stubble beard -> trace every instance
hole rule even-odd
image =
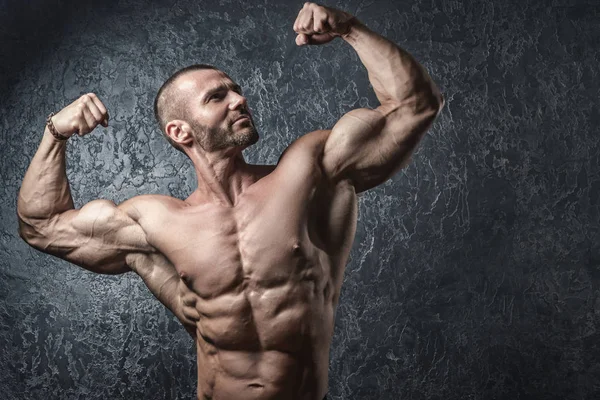
[[[194,122],[190,122],[200,145],[206,153],[225,149],[233,147],[240,147],[245,148],[256,143],[260,137],[252,121],[247,122],[251,125],[235,132],[231,123],[228,128],[216,127],[210,127]]]

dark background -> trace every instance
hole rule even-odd
[[[352,0],[326,4],[350,11],[374,30],[408,50],[426,67],[443,92],[447,104],[408,166],[390,181],[360,197],[360,220],[337,314],[330,369],[330,395],[334,399],[600,399],[600,224],[599,83],[600,4],[596,1],[368,1]],[[340,40],[321,47],[295,48],[292,24],[303,2],[274,0],[252,1],[1,1],[0,13],[0,205],[0,399],[193,399],[196,387],[195,351],[190,337],[133,273],[111,277],[95,275],[28,247],[17,235],[16,200],[21,181],[41,139],[45,118],[87,92],[96,92],[111,113],[111,127],[69,142],[67,163],[73,196],[78,207],[98,197],[119,202],[141,193],[161,193],[183,198],[196,188],[192,165],[162,138],[153,119],[152,102],[161,83],[176,69],[197,62],[214,64],[226,71],[244,87],[262,139],[245,153],[250,163],[275,163],[285,147],[300,135],[317,128],[330,128],[342,114],[356,107],[377,105],[364,69],[350,46]]]

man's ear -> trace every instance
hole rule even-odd
[[[179,120],[172,120],[166,124],[165,129],[166,133],[172,140],[180,145],[184,145],[189,143],[193,140],[190,127],[185,121]]]

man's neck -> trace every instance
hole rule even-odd
[[[197,190],[187,199],[196,202],[192,200],[200,200],[224,204],[230,206],[236,204],[238,198],[247,186],[251,184],[248,168],[241,151],[233,151],[229,148],[227,152],[214,153],[194,152],[190,157],[194,165],[198,182]]]

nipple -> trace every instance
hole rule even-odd
[[[182,280],[187,283],[189,281],[189,277],[184,271],[180,271],[179,273],[181,280]]]

